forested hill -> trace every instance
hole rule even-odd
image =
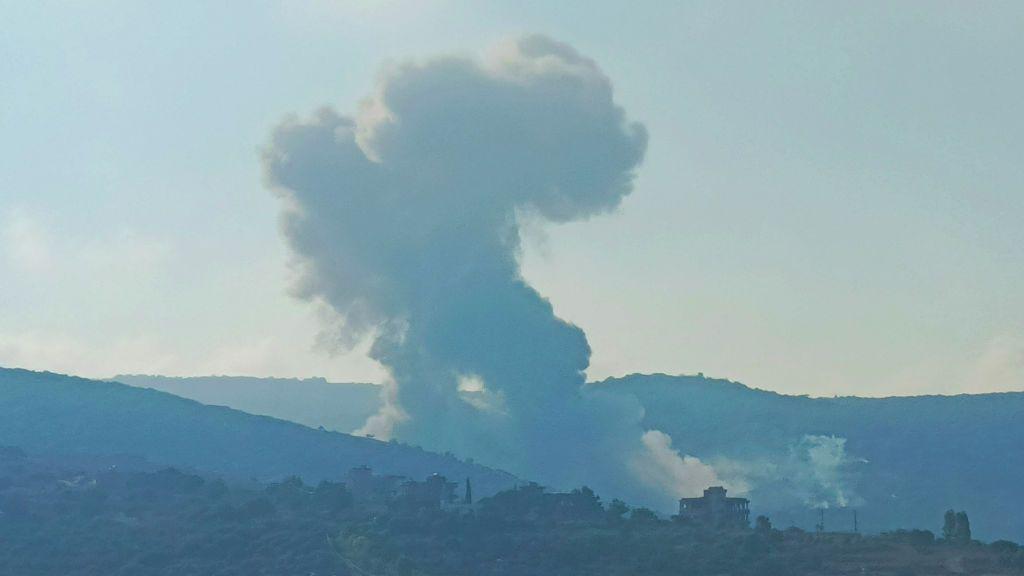
[[[880,398],[810,398],[763,391],[725,380],[691,376],[670,376],[653,374],[606,380],[591,386],[635,396],[646,409],[646,427],[671,433],[675,448],[708,461],[727,459],[725,473],[739,476],[754,487],[751,496],[756,509],[770,513],[780,525],[796,524],[810,529],[818,522],[816,507],[827,503],[826,520],[831,527],[852,529],[852,510],[841,510],[841,502],[858,509],[862,529],[876,531],[929,524],[938,512],[953,507],[970,511],[982,537],[1002,535],[1024,540],[1024,516],[1004,513],[1005,502],[1013,502],[1024,479],[1024,393]],[[360,422],[377,409],[379,400],[360,385],[257,378],[190,378],[130,377],[132,384],[168,390],[209,403],[217,403],[313,425],[323,422]]]
[[[409,446],[310,428],[294,423],[263,416],[256,416],[224,407],[209,406],[158,391],[133,387],[118,383],[89,380],[50,373],[0,368],[0,445],[14,445],[33,452],[100,455],[127,454],[142,456],[153,462],[202,470],[237,478],[268,480],[298,475],[308,482],[339,478],[352,467],[366,464],[381,472],[418,478],[437,472],[454,479],[472,478],[474,488],[481,494],[492,493],[515,484],[515,478],[509,474]]]
[[[778,526],[796,525],[811,529],[818,520],[816,508],[827,503],[826,523],[830,529],[852,529],[852,508],[858,509],[861,530],[875,532],[911,526],[932,527],[938,514],[949,508],[969,511],[978,537],[1024,539],[1024,516],[1007,512],[1024,483],[1024,393],[888,398],[814,398],[775,394],[723,380],[686,376],[636,375],[592,384],[602,389],[636,397],[645,408],[645,426],[671,434],[676,449],[716,465],[726,479],[738,477],[752,487],[750,494],[756,513],[769,513]],[[481,494],[511,485],[515,480],[509,475],[410,447],[313,429],[293,423],[202,404],[157,391],[44,373],[0,369],[0,444],[18,445],[33,451],[91,454],[134,453],[158,463],[190,467],[246,478],[274,479],[296,474],[311,482],[339,477],[351,466],[366,463],[383,472],[419,477],[436,471],[456,479],[471,475]],[[313,415],[317,386],[292,386],[292,381],[265,381],[267,390],[289,389],[297,412]],[[223,399],[237,409],[245,394],[237,393],[241,400]],[[346,385],[337,394],[350,393]]]
[[[159,390],[207,404],[228,406],[252,414],[272,416],[316,428],[322,426],[327,429],[346,433],[360,428],[380,407],[380,387],[372,384],[360,383],[333,383],[321,378],[295,379],[228,376],[176,377],[145,375],[118,375],[111,380],[134,386]]]
[[[738,526],[715,527],[683,519],[659,519],[650,511],[617,501],[605,502],[587,488],[553,494],[531,483],[470,503],[450,501],[442,493],[404,492],[379,500],[334,481],[310,485],[295,477],[271,484],[225,482],[219,478],[170,469],[144,468],[29,454],[18,448],[0,446],[0,574],[41,576],[401,576],[763,576],[933,576],[937,575],[1024,576],[1024,549],[1009,540],[984,543],[972,539],[969,531],[952,531],[944,539],[927,530],[899,531],[878,536],[841,533],[810,533],[795,529],[778,530],[762,517],[754,528]]]
[[[738,383],[695,376],[654,375],[632,375],[596,383],[600,388],[635,396],[645,408],[645,425],[672,434],[675,448],[708,461],[727,459],[727,473],[742,475],[755,487],[750,495],[757,509],[771,514],[778,523],[812,526],[818,518],[812,508],[823,503],[830,505],[826,520],[835,528],[851,524],[852,512],[834,510],[843,501],[860,512],[861,528],[875,531],[908,526],[928,526],[936,511],[952,508],[969,510],[978,535],[1024,538],[1024,515],[1010,512],[1024,483],[1024,393],[876,398],[788,396],[749,388]]]

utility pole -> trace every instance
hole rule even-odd
[[[816,530],[819,534],[824,532],[825,528],[824,521],[824,508],[819,508],[819,521],[816,526]]]
[[[855,508],[853,511],[853,523],[854,533],[859,533],[858,524],[858,518],[857,511]]]

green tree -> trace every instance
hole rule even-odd
[[[956,536],[956,513],[951,508],[945,512],[942,533],[944,539],[948,541],[953,541]]]
[[[351,494],[343,483],[336,483],[328,481],[321,481],[316,488],[313,493],[314,498],[318,505],[331,512],[337,512],[349,508],[353,503],[353,499]]]
[[[580,516],[592,515],[596,515],[604,510],[599,498],[593,490],[586,486],[584,486],[578,489],[574,489],[565,500],[574,513]]]
[[[630,517],[634,522],[645,523],[655,523],[658,519],[657,515],[651,510],[644,507],[633,509]]]
[[[972,537],[969,519],[965,511],[961,511],[956,514],[955,533],[955,541],[962,543],[968,543],[972,541]]]
[[[621,521],[631,508],[621,500],[617,499],[613,499],[609,504],[607,508],[607,514],[610,520],[614,522]]]

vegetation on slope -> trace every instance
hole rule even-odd
[[[119,384],[23,370],[0,369],[0,444],[15,445],[34,452],[78,454],[133,454],[168,465],[204,470],[232,477],[271,480],[298,474],[312,482],[338,478],[350,468],[365,464],[387,473],[419,478],[437,472],[455,478],[471,477],[480,494],[493,493],[516,482],[511,475],[457,459],[451,455],[440,455],[402,444],[313,429],[290,422],[202,404],[165,393]]]
[[[793,460],[805,436],[834,437],[844,440],[842,458],[830,470],[806,470],[813,480],[829,482],[833,497],[830,506],[835,509],[838,491],[851,507],[860,508],[861,527],[872,532],[927,523],[937,509],[953,506],[972,511],[972,516],[982,521],[982,537],[1001,535],[1024,539],[1024,516],[1006,513],[1007,503],[1016,502],[1024,474],[1024,393],[878,398],[788,396],[749,388],[737,383],[694,376],[634,375],[593,384],[604,389],[634,396],[645,408],[644,425],[671,434],[676,449],[710,462],[725,459],[755,487],[750,496],[755,507],[787,523],[811,526],[817,519],[813,503],[800,497],[800,478],[779,473],[778,464]]]
[[[881,576],[964,574],[1024,575],[1024,551],[1011,542],[946,541],[920,529],[874,536],[774,530],[763,519],[753,528],[720,532],[674,520],[664,520],[643,509],[631,510],[621,502],[604,503],[585,487],[568,493],[549,493],[532,483],[500,493],[473,506],[440,507],[395,498],[384,508],[367,508],[341,483],[325,482],[309,486],[296,477],[270,484],[226,482],[206,476],[105,459],[93,463],[27,455],[19,449],[0,448],[0,565],[5,573],[44,576],[128,575],[135,576],[343,576],[502,576],[821,575],[870,574]]]

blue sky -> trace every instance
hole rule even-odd
[[[584,328],[593,348],[591,378],[635,372],[707,373],[786,393],[878,395],[1024,389],[1024,64],[1024,10],[1019,3],[674,3],[385,1],[236,2],[0,2],[0,364],[102,376],[123,372],[324,376],[338,380],[380,379],[381,371],[358,350],[343,354],[318,344],[319,311],[288,296],[287,256],[277,226],[278,203],[262,185],[259,156],[273,126],[288,114],[307,115],[324,104],[349,113],[372,91],[383,65],[449,53],[478,55],[504,37],[543,32],[595,59],[614,83],[618,101],[651,135],[636,189],[617,213],[565,226],[527,225],[524,273],[561,315]]]

